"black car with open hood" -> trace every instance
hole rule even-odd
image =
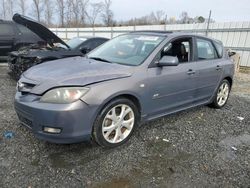
[[[30,18],[19,14],[15,14],[12,19],[13,21],[26,27],[35,33],[42,39],[47,42],[50,46],[53,46],[54,43],[60,43],[68,47],[68,45],[61,39],[52,32],[46,27],[41,24]]]
[[[13,21],[26,27],[32,31],[42,39],[47,42],[47,45],[33,45],[19,49],[18,51],[14,51],[9,54],[8,61],[9,67],[11,71],[10,73],[15,79],[19,79],[20,75],[29,68],[33,66],[47,61],[77,56],[84,56],[84,55],[108,40],[107,38],[97,37],[80,37],[74,38],[65,42],[47,28],[41,24],[30,18],[23,16],[19,14],[15,14],[13,17]]]
[[[6,58],[9,52],[18,50],[19,49],[25,46],[28,46],[32,44],[42,45],[46,44],[46,42],[32,31],[20,24],[16,23],[12,21],[2,20],[0,18],[0,58],[3,60],[7,60],[4,58]]]

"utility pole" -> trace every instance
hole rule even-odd
[[[209,14],[209,16],[207,24],[206,35],[207,36],[208,36],[209,26],[210,24],[212,11],[210,9]]]

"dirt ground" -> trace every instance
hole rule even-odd
[[[233,90],[227,105],[221,110],[212,109],[206,106],[199,107],[162,118],[145,124],[137,130],[128,143],[118,148],[110,149],[105,149],[90,143],[85,143],[66,145],[60,145],[52,144],[38,140],[27,129],[20,125],[13,108],[13,100],[16,83],[7,75],[7,67],[0,67],[0,187],[61,187],[101,187],[105,188],[120,187],[186,187],[250,187],[250,74],[238,74],[235,79]],[[14,133],[12,138],[3,137],[8,130]]]

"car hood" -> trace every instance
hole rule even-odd
[[[46,27],[32,19],[25,16],[23,16],[19,14],[15,14],[12,19],[13,21],[26,27],[36,34],[42,39],[48,43],[49,45],[53,46],[53,43],[60,43],[68,47],[69,49],[69,46],[61,39],[57,36],[51,31]]]
[[[83,56],[83,54],[78,50],[73,50],[59,49],[55,50],[51,49],[53,50],[41,50],[31,51],[27,56],[26,54],[26,58],[37,58],[41,60],[51,58],[63,58],[75,56]]]
[[[107,63],[85,58],[85,57],[73,57],[59,60],[47,62],[33,67],[27,70],[22,76],[19,82],[26,83],[29,85],[35,86],[28,92],[40,95],[52,88],[66,86],[84,86],[105,81],[110,80],[128,77],[132,75],[133,69],[127,66],[116,64]]]

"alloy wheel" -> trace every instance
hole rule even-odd
[[[229,86],[227,82],[224,82],[220,87],[217,94],[217,102],[219,106],[223,106],[226,102],[228,98],[230,89],[229,90]]]
[[[135,123],[135,115],[131,107],[125,104],[120,104],[115,106],[114,106],[105,116],[103,120],[102,127],[102,133],[105,140],[110,143],[115,144],[122,142],[125,139],[129,136],[132,130]]]

